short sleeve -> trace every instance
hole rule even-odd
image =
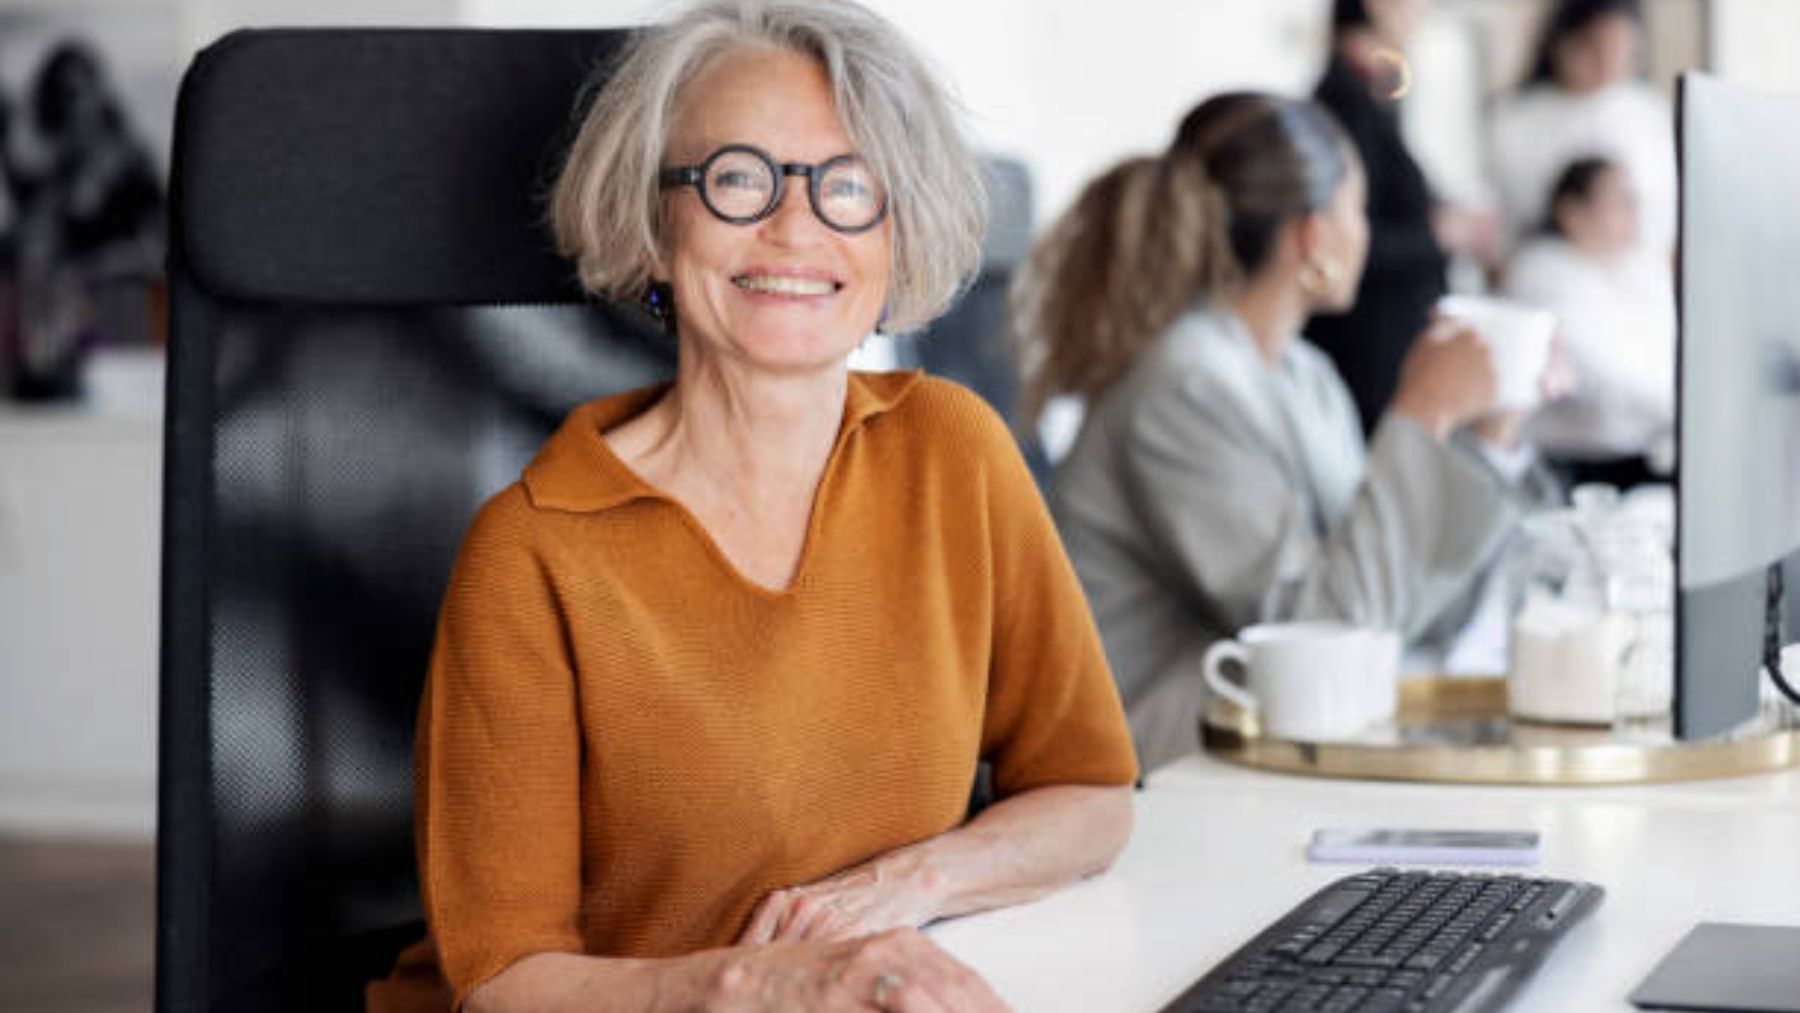
[[[429,926],[458,1009],[470,990],[525,956],[539,952],[581,952],[580,736],[574,675],[558,601],[523,492],[515,485],[482,508],[465,540],[444,598],[421,711],[417,743],[417,829],[421,886]]]
[[[1011,435],[998,417],[981,405],[976,447],[982,458],[993,559],[994,630],[982,755],[994,765],[994,788],[1000,797],[1055,784],[1128,785],[1137,779],[1138,767],[1119,696],[1104,656],[1092,614],[1047,509]]]

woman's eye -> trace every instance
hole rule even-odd
[[[713,176],[713,185],[730,189],[751,190],[760,190],[766,188],[760,175],[746,170],[725,170]]]
[[[825,192],[826,197],[836,199],[860,199],[869,195],[869,188],[860,181],[846,179],[844,180],[833,180],[828,183]]]

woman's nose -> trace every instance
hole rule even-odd
[[[802,241],[816,236],[817,232],[825,227],[817,218],[811,207],[805,181],[798,176],[789,181],[772,213],[761,223],[765,234],[774,239],[787,242]]]

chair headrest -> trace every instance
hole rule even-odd
[[[560,31],[288,29],[234,32],[198,55],[183,83],[177,117],[172,230],[174,267],[217,298],[362,307],[580,301],[572,265],[555,254],[544,218],[545,199],[568,141],[583,82],[622,48],[626,30]]]

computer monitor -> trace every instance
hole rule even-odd
[[[1678,467],[1675,733],[1681,739],[1708,738],[1733,730],[1758,713],[1761,669],[1800,628],[1800,129],[1800,96],[1773,96],[1689,72],[1680,79],[1677,118],[1680,167]],[[1800,671],[1775,674],[1790,694]]]

